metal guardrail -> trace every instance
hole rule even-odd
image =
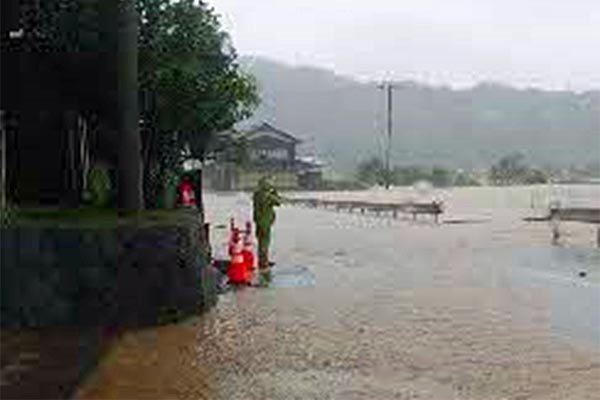
[[[350,200],[332,200],[309,198],[285,198],[284,203],[292,205],[303,206],[313,208],[333,209],[337,211],[346,210],[351,213],[358,209],[363,214],[366,212],[373,212],[377,214],[388,212],[395,218],[401,213],[412,215],[414,220],[419,215],[424,214],[434,216],[437,223],[440,214],[444,212],[442,203],[438,202],[422,203],[411,202],[399,203],[381,203],[364,201]]]
[[[561,237],[560,224],[562,222],[576,222],[589,223],[598,225],[596,229],[596,244],[599,249],[600,247],[600,208],[586,208],[582,207],[578,208],[568,208],[552,207],[547,216],[539,218],[526,218],[527,221],[547,221],[551,222],[552,238],[553,243],[558,243]]]
[[[561,221],[569,221],[580,222],[593,223],[600,224],[600,208],[555,208],[550,210],[549,219],[557,219]]]

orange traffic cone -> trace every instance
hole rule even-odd
[[[239,234],[239,230],[234,229],[232,236],[232,241],[229,246],[230,260],[230,265],[228,271],[228,277],[230,282],[234,284],[242,284],[246,283],[246,273],[242,251],[242,244],[241,239]]]
[[[242,254],[246,271],[247,281],[249,284],[252,280],[253,275],[253,271],[256,267],[255,266],[255,259],[253,250],[252,229],[252,225],[249,220],[246,225]]]

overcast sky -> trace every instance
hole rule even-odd
[[[244,55],[262,55],[291,64],[314,65],[332,69],[339,73],[365,79],[414,79],[430,83],[458,86],[471,85],[480,81],[493,81],[520,86],[583,90],[600,87],[600,0],[290,0],[208,0],[222,17],[223,26],[230,32],[238,52]]]

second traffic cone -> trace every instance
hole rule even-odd
[[[252,226],[249,220],[246,224],[246,229],[244,238],[242,254],[246,271],[247,278],[247,282],[251,282],[254,268],[255,270],[255,259],[253,249],[252,230]]]

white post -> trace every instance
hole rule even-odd
[[[554,244],[558,243],[558,242],[560,238],[559,218],[555,218],[552,222],[552,236],[553,242]]]
[[[550,212],[550,222],[552,229],[552,240],[553,244],[557,244],[560,238],[560,212],[558,207],[556,208],[552,208]]]

